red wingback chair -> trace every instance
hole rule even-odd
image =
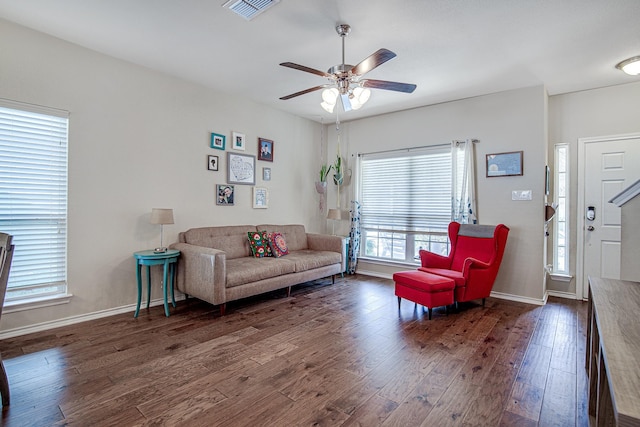
[[[419,270],[455,279],[455,302],[464,302],[482,298],[483,306],[485,298],[489,296],[499,269],[505,249],[509,228],[502,224],[496,226],[464,224],[453,222],[448,226],[448,233],[451,244],[451,249],[448,256],[444,256],[420,249],[421,266]]]

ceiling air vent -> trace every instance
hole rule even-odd
[[[229,0],[222,6],[227,8],[249,21],[254,18],[280,1],[281,0]]]

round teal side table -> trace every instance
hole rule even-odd
[[[142,266],[147,266],[147,309],[150,305],[151,289],[151,266],[156,265],[163,265],[163,290],[165,315],[169,318],[168,299],[168,287],[170,287],[171,291],[172,304],[175,308],[174,285],[174,278],[176,271],[177,260],[180,254],[179,250],[169,249],[165,252],[157,253],[152,250],[139,251],[134,253],[137,265],[136,270],[138,294],[137,305],[134,317],[138,316],[140,308],[142,296]],[[168,280],[170,278],[170,285],[168,286]]]

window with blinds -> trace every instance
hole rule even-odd
[[[568,244],[569,216],[568,212],[569,204],[569,192],[570,188],[569,179],[569,144],[557,144],[555,147],[555,187],[554,191],[556,207],[555,226],[553,241],[554,258],[553,259],[553,269],[555,273],[569,274],[569,252],[567,248]]]
[[[6,302],[66,293],[67,197],[67,167],[68,113],[34,106],[28,106],[0,100],[0,231],[13,235],[15,250],[10,272]]]
[[[451,220],[452,186],[452,162],[450,145],[361,155],[360,162],[359,189],[359,198],[361,205],[362,256],[400,262],[416,262],[420,248],[444,254],[448,253],[447,227]]]

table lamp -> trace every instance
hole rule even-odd
[[[160,247],[155,248],[153,252],[159,253],[163,253],[167,251],[167,247],[163,247],[163,228],[164,224],[174,224],[173,211],[172,209],[156,208],[152,208],[150,223],[153,224],[161,224],[161,242]]]
[[[341,210],[337,209],[328,209],[327,219],[332,220],[333,220],[332,225],[332,235],[335,235],[335,221],[338,221],[342,219],[342,215]]]

